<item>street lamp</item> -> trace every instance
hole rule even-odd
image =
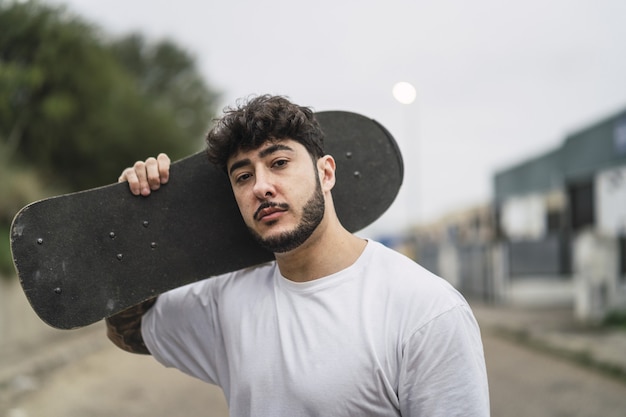
[[[406,195],[407,215],[408,227],[419,217],[419,195],[418,197],[419,189],[419,168],[417,159],[418,137],[417,133],[414,134],[412,126],[416,124],[414,120],[417,116],[410,108],[412,103],[416,100],[417,96],[416,88],[410,83],[405,81],[395,83],[392,89],[392,94],[396,101],[406,106],[404,113],[404,121],[406,130],[405,147],[405,182],[406,186],[405,191]]]

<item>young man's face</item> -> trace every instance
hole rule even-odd
[[[227,166],[229,176],[236,200],[246,224],[258,242],[274,253],[286,252],[295,249],[307,240],[323,219],[325,210],[325,197],[324,192],[327,186],[322,187],[320,176],[324,177],[324,164],[327,157],[321,158],[315,164],[304,146],[291,139],[267,141],[257,149],[250,151],[240,151],[229,158]],[[334,180],[334,161],[333,163],[333,182]]]

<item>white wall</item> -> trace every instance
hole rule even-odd
[[[540,194],[531,194],[527,195],[512,197],[504,201],[502,206],[501,225],[503,230],[509,238],[513,238],[538,239],[544,236],[546,231],[546,204],[544,196]]]
[[[623,166],[600,172],[595,178],[594,182],[597,223],[600,232],[605,235],[614,237],[621,233],[626,234],[626,166]]]

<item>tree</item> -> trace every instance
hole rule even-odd
[[[19,3],[0,1],[0,131],[0,141],[4,141],[6,150],[25,163],[33,165],[52,181],[64,183],[71,189],[84,189],[115,181],[121,169],[136,160],[158,152],[167,152],[174,158],[185,156],[199,149],[213,113],[217,96],[206,85],[196,68],[193,58],[169,40],[150,45],[139,35],[132,35],[118,41],[106,42],[100,30],[69,12],[65,7],[55,7],[33,2]]]
[[[133,74],[139,83],[139,90],[145,96],[157,107],[161,110],[172,114],[181,128],[204,134],[207,127],[206,108],[212,109],[215,103],[216,95],[207,93],[203,80],[196,70],[193,57],[168,40],[152,44],[148,43],[141,34],[134,33],[112,43],[112,49],[120,62],[124,64],[127,70]]]
[[[206,84],[198,72],[193,57],[169,40],[150,43],[137,33],[112,42],[101,30],[68,11],[65,7],[44,5],[36,1],[20,2],[0,0],[0,235],[6,235],[15,212],[29,202],[53,194],[88,188],[114,182],[122,169],[136,160],[161,152],[167,152],[175,160],[201,148],[203,138],[214,112],[217,95]],[[7,247],[0,245],[0,275],[12,270],[10,254]]]

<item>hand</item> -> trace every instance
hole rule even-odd
[[[153,191],[159,189],[162,184],[166,184],[169,179],[170,158],[166,154],[162,153],[155,158],[151,157],[143,161],[138,161],[131,167],[126,168],[119,177],[118,182],[128,181],[130,190],[132,194],[137,195],[148,196]]]

